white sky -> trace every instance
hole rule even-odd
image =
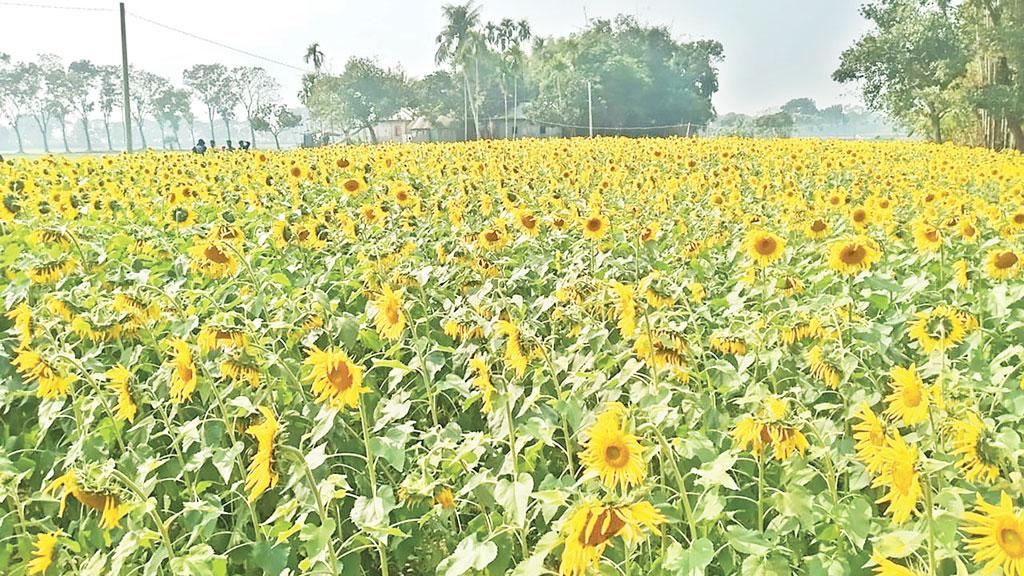
[[[564,35],[585,27],[587,18],[610,18],[621,12],[635,15],[645,22],[667,25],[678,39],[714,38],[723,43],[726,58],[720,66],[720,89],[713,99],[718,111],[756,113],[796,97],[813,97],[819,105],[860,103],[854,87],[837,85],[829,79],[842,51],[868,27],[858,13],[859,0],[481,0],[482,20],[497,21],[504,17],[529,20],[535,35]],[[305,47],[318,40],[327,57],[328,67],[340,71],[349,56],[371,56],[386,65],[400,64],[411,75],[420,76],[434,69],[435,36],[442,27],[441,0],[231,0],[127,0],[128,11],[207,38],[300,67]],[[107,12],[56,10],[10,5],[16,0],[0,0],[0,50],[22,60],[43,52],[55,53],[67,61],[84,58],[100,63],[120,63],[120,50],[117,2],[109,0],[20,0],[16,2],[111,9]],[[221,62],[230,66],[245,64],[262,65],[282,83],[285,100],[294,104],[301,72],[257,60],[130,18],[127,25],[130,62],[181,84],[181,71],[192,64]]]

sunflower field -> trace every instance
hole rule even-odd
[[[1024,575],[1024,156],[945,145],[790,140],[597,138],[323,148],[282,152],[147,153],[104,157],[17,159],[0,163],[0,298],[0,573],[15,575],[399,575],[855,575]]]

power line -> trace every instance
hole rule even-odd
[[[231,46],[218,41],[203,37],[175,27],[168,25],[134,13],[129,12],[130,16],[137,19],[179,34],[228,50],[280,66],[301,72],[308,72],[308,70],[277,60],[267,57],[242,49]]]
[[[0,1],[0,5],[18,7],[60,10],[77,11],[102,12],[112,12],[115,10],[108,8],[74,6],[60,5],[40,4],[36,3],[20,2]]]

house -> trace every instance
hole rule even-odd
[[[538,138],[563,137],[563,128],[553,125],[536,121],[528,117],[527,113],[528,102],[520,102],[515,108],[506,115],[500,115],[486,119],[486,132],[493,138]]]
[[[434,123],[423,117],[418,117],[410,124],[409,129],[411,136],[411,141],[416,142],[425,142],[454,141],[459,139],[459,135],[456,129],[456,120],[448,116],[440,116]]]

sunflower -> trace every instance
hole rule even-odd
[[[234,252],[237,248],[230,246],[226,242],[219,240],[199,239],[189,250],[193,267],[205,276],[211,279],[219,279],[237,274],[239,264]]]
[[[529,236],[534,237],[538,235],[540,230],[540,222],[534,214],[528,210],[521,210],[516,213],[516,220],[520,228]]]
[[[667,518],[663,515],[648,502],[641,501],[627,506],[608,506],[598,503],[584,502],[573,512],[563,527],[565,534],[564,545],[559,568],[559,576],[584,576],[590,567],[598,568],[604,551],[611,539],[617,535],[630,544],[639,543],[644,537],[644,528],[660,536],[659,525],[667,522]]]
[[[941,247],[943,243],[943,239],[942,232],[934,226],[923,221],[919,220],[912,224],[912,229],[916,250],[921,253],[926,253],[938,251]]]
[[[830,228],[826,220],[819,218],[815,218],[812,220],[808,221],[804,227],[804,234],[811,239],[819,239],[829,235]]]
[[[864,464],[869,472],[873,474],[879,473],[884,465],[884,450],[887,444],[887,436],[885,424],[881,421],[868,404],[864,402],[855,417],[860,421],[852,426],[853,435],[856,442],[855,447],[857,459]]]
[[[780,335],[780,339],[783,344],[790,345],[794,344],[799,341],[810,340],[817,340],[825,337],[826,333],[819,320],[812,316],[809,320],[798,322],[788,328],[783,329]]]
[[[130,506],[122,503],[116,495],[111,493],[85,490],[79,482],[75,469],[70,469],[43,489],[43,493],[48,495],[60,490],[60,504],[58,516],[62,516],[65,510],[67,497],[71,495],[84,506],[100,512],[101,516],[99,526],[107,530],[120,527],[120,520],[130,510]]]
[[[1004,576],[1024,576],[1024,512],[1014,509],[1011,498],[1006,492],[1001,492],[999,505],[989,504],[978,494],[975,512],[967,512],[962,516],[968,524],[963,530],[972,536],[967,543],[967,548],[974,553],[974,563],[985,565],[985,572],[993,572],[1001,568]]]
[[[642,454],[642,447],[637,436],[628,433],[621,427],[626,410],[622,404],[615,402],[608,404],[603,412],[599,414],[594,424],[589,427],[586,432],[588,439],[584,444],[584,449],[579,458],[588,469],[597,473],[606,487],[612,490],[620,487],[624,490],[642,483],[646,473],[646,463]]]
[[[226,348],[244,349],[248,343],[248,338],[243,330],[237,327],[221,326],[211,325],[203,326],[197,337],[197,345],[202,353],[208,353],[214,350]]]
[[[752,260],[759,266],[764,267],[781,258],[786,246],[786,241],[781,237],[769,231],[761,229],[752,229],[746,236],[744,243],[746,251]]]
[[[350,177],[344,178],[341,181],[341,188],[350,195],[358,194],[364,192],[368,187],[367,183],[362,176],[354,176]]]
[[[774,458],[781,461],[787,459],[796,452],[803,454],[810,445],[800,430],[785,423],[789,409],[785,400],[775,397],[768,397],[756,413],[739,419],[733,429],[731,435],[736,445],[741,449],[749,449],[754,456],[759,456],[766,447],[772,446]]]
[[[877,242],[866,236],[861,235],[833,241],[829,246],[828,264],[830,268],[838,272],[849,275],[855,275],[870,268],[880,258],[881,252]]]
[[[26,347],[31,341],[33,336],[32,323],[32,312],[27,302],[23,301],[17,306],[5,313],[5,317],[13,323],[15,331],[19,334],[19,347]]]
[[[695,303],[698,304],[702,303],[706,296],[706,291],[702,283],[696,282],[691,282],[687,284],[687,290],[689,291],[691,300]]]
[[[619,331],[623,338],[631,337],[636,328],[636,305],[634,299],[634,293],[633,289],[630,285],[617,282],[612,282],[611,287],[616,295],[615,306],[615,311],[618,322]]]
[[[909,335],[916,340],[921,349],[927,354],[937,351],[943,351],[961,342],[965,336],[967,331],[965,320],[971,321],[971,317],[966,316],[959,311],[948,306],[942,305],[929,310],[918,313],[917,318],[909,329]]]
[[[406,316],[403,306],[401,295],[385,285],[378,296],[374,301],[374,318],[377,332],[382,337],[389,340],[396,340],[401,336],[406,324]]]
[[[919,576],[918,573],[906,567],[896,563],[878,554],[873,554],[870,559],[877,564],[873,569],[874,576]]]
[[[347,354],[343,350],[329,349],[325,351],[313,346],[310,350],[304,363],[313,368],[307,379],[312,381],[312,389],[319,402],[329,402],[332,407],[339,409],[358,406],[360,395],[370,390],[362,386],[363,373],[362,368],[350,360]]]
[[[928,419],[931,403],[940,399],[941,392],[937,385],[930,388],[925,386],[914,365],[908,368],[897,366],[891,369],[891,385],[892,391],[885,399],[888,404],[884,414],[892,418],[901,419],[904,426],[913,426]]]
[[[469,365],[472,370],[477,373],[473,380],[473,386],[480,391],[483,405],[482,412],[488,415],[492,410],[492,397],[494,388],[491,382],[489,369],[486,362],[482,356],[475,356],[470,360]]]
[[[137,412],[138,407],[134,401],[128,384],[132,374],[126,367],[119,363],[105,373],[106,378],[108,379],[110,388],[118,393],[118,401],[116,419],[129,422],[133,422]]]
[[[841,379],[841,373],[832,363],[825,359],[824,350],[820,345],[816,345],[807,352],[806,359],[812,376],[834,390],[838,389]]]
[[[984,422],[975,413],[969,413],[964,417],[953,422],[951,426],[952,437],[951,441],[952,453],[960,458],[956,464],[969,482],[980,481],[987,484],[991,484],[999,478],[1000,472],[989,436],[989,432]]]
[[[257,450],[250,464],[246,482],[246,488],[249,493],[249,503],[255,502],[268,489],[277,485],[279,478],[278,474],[274,472],[272,458],[275,439],[281,428],[273,412],[268,408],[262,406],[258,409],[265,419],[262,423],[249,426],[246,432],[257,440]]]
[[[1018,275],[1024,266],[1021,262],[1021,256],[1011,249],[994,249],[989,251],[986,257],[986,270],[989,276],[997,280],[1002,280],[1011,279]]]
[[[791,275],[786,275],[783,280],[783,291],[786,296],[790,297],[804,293],[805,287],[803,282],[799,277]]]
[[[172,403],[181,403],[189,400],[196,387],[196,367],[193,361],[192,353],[187,342],[181,339],[173,339],[170,344],[173,349],[173,366],[171,374],[170,393]]]
[[[78,378],[70,374],[65,376],[39,353],[29,348],[18,349],[18,355],[13,359],[12,364],[22,377],[26,383],[35,381],[38,386],[36,393],[38,397],[49,400],[60,399],[67,395],[71,386]]]
[[[58,541],[59,532],[53,531],[54,532],[41,533],[37,535],[33,547],[32,558],[27,564],[26,569],[29,576],[44,574],[53,562],[53,553]]]
[[[709,341],[712,348],[724,354],[742,355],[746,353],[746,344],[744,340],[738,337],[718,336],[712,335]]]
[[[917,513],[917,503],[923,494],[922,488],[917,469],[918,452],[916,446],[908,445],[903,439],[898,430],[894,430],[894,435],[886,438],[886,445],[880,456],[881,464],[878,474],[872,483],[873,488],[883,487],[888,489],[887,493],[876,501],[880,504],[887,504],[887,513],[891,515],[897,525],[904,523],[912,513]]]
[[[506,337],[506,346],[504,356],[506,362],[515,372],[518,378],[522,378],[525,374],[529,362],[529,358],[523,349],[519,327],[512,322],[507,320],[500,320],[497,324],[496,328],[498,332]]]
[[[234,382],[246,382],[254,389],[259,387],[260,383],[260,370],[256,367],[233,358],[227,358],[220,363],[219,367],[221,375],[229,379]]]
[[[856,231],[861,232],[867,227],[871,220],[869,209],[865,206],[857,206],[850,210],[849,216],[850,221]]]
[[[970,275],[968,264],[963,258],[953,263],[954,277],[957,288],[965,288],[969,287]]]
[[[503,227],[496,226],[480,233],[478,237],[478,243],[480,247],[489,250],[497,250],[504,246],[508,243],[508,236]]]
[[[593,240],[598,240],[604,237],[609,227],[609,222],[608,218],[598,211],[594,211],[587,218],[583,219],[582,227],[584,237]]]
[[[29,278],[33,283],[40,284],[54,284],[72,272],[78,265],[77,261],[73,258],[64,256],[59,259],[32,267],[28,271]]]

